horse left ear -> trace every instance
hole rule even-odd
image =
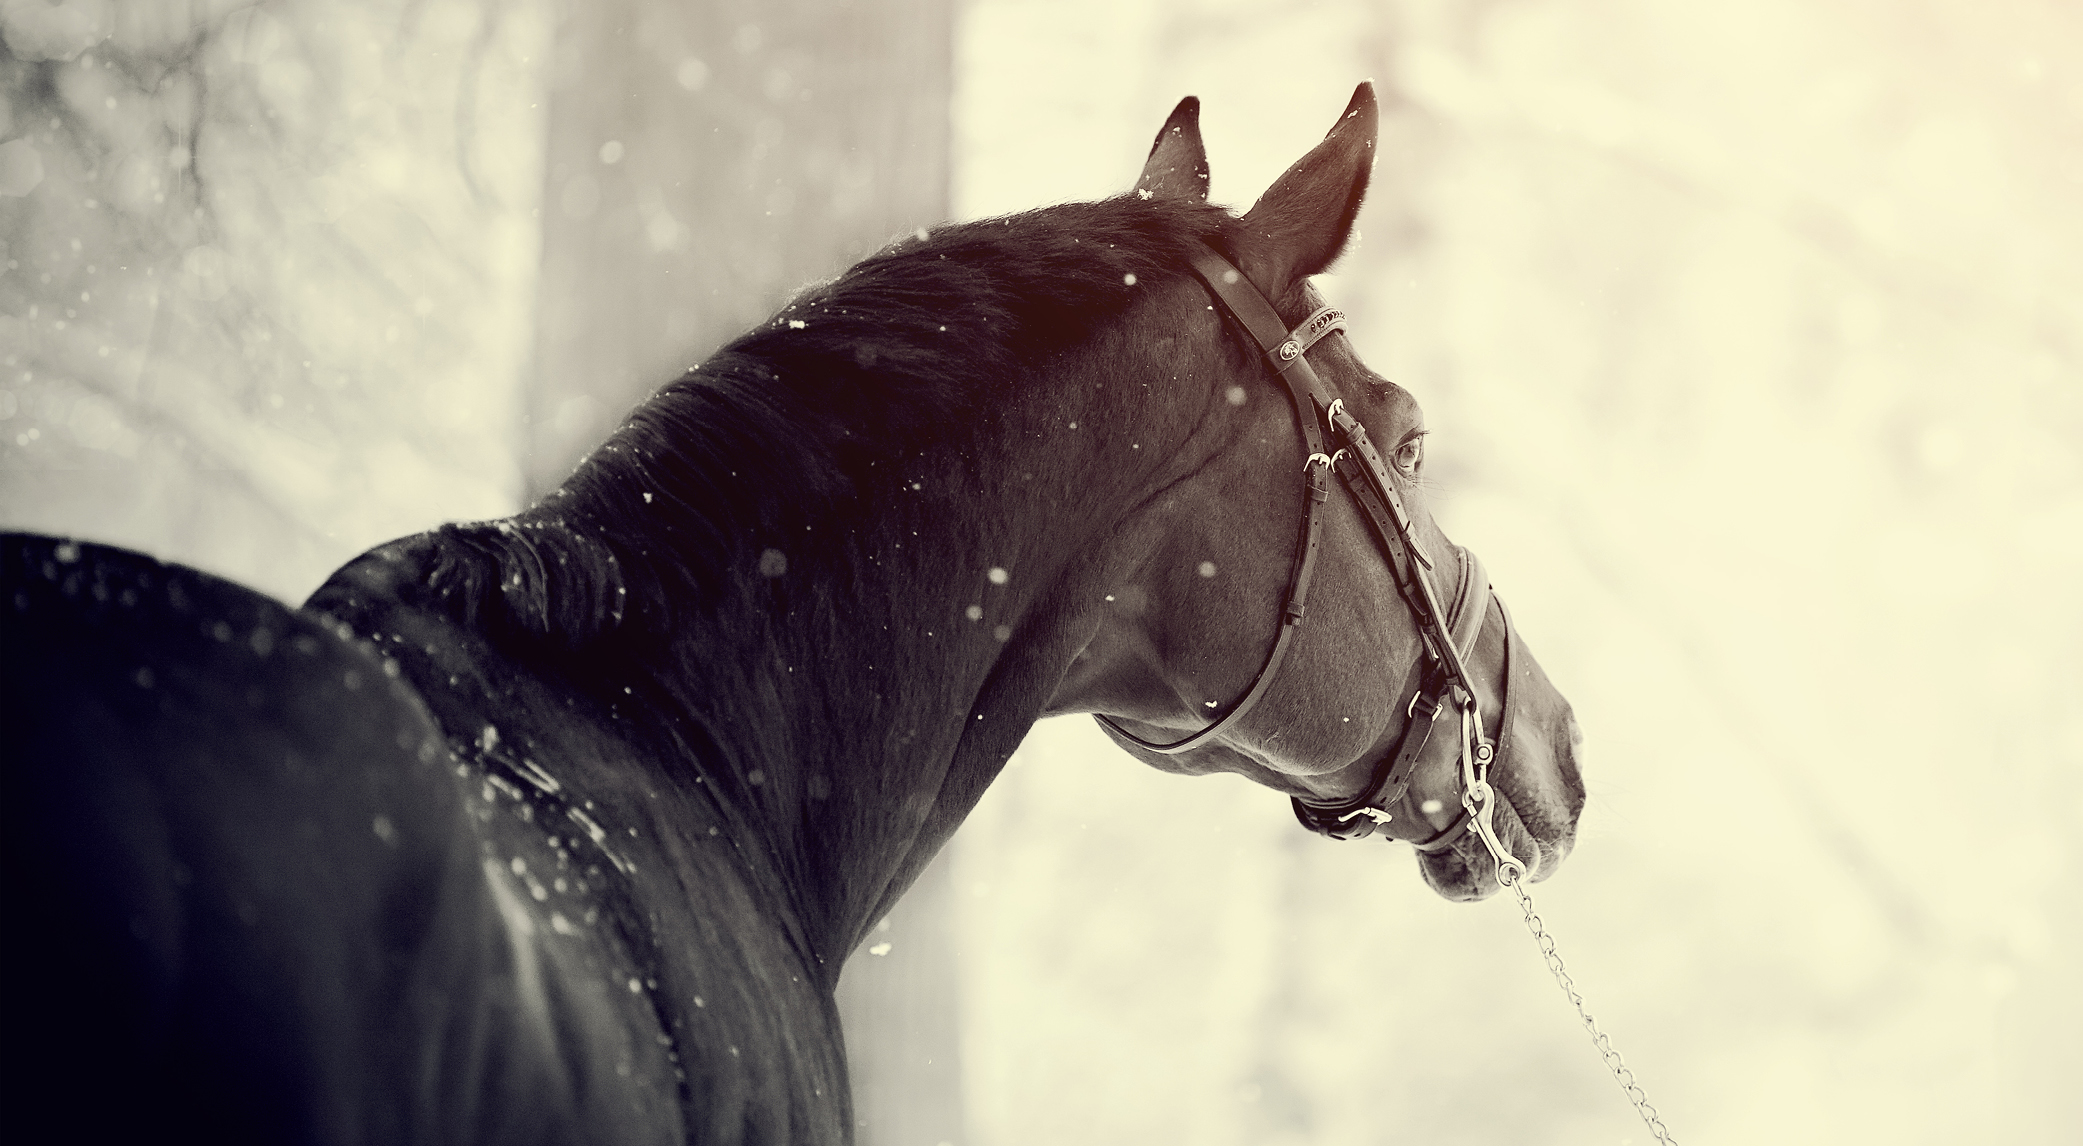
[[[1301,279],[1323,272],[1343,251],[1368,183],[1375,154],[1378,110],[1371,83],[1360,83],[1344,113],[1319,145],[1288,169],[1243,217],[1237,252],[1241,268],[1269,297],[1278,299]]]
[[[1199,100],[1189,95],[1179,103],[1158,134],[1134,189],[1140,199],[1175,198],[1205,203],[1208,197],[1209,169],[1198,125]]]

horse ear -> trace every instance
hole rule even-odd
[[[1344,113],[1319,145],[1288,169],[1243,217],[1238,252],[1241,269],[1273,299],[1285,294],[1297,281],[1327,269],[1343,251],[1368,183],[1375,154],[1378,110],[1371,83],[1360,83]]]
[[[1189,95],[1179,103],[1158,134],[1134,189],[1141,199],[1172,198],[1205,203],[1208,196],[1209,170],[1198,125],[1199,100]]]

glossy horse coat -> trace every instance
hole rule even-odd
[[[1192,731],[1251,677],[1274,634],[1301,494],[1296,426],[1253,347],[1232,334],[1188,269],[1196,249],[1222,249],[1291,323],[1316,306],[1306,282],[1342,249],[1373,163],[1374,103],[1364,86],[1331,134],[1241,219],[1205,204],[1205,168],[1190,102],[1168,123],[1135,194],[947,228],[891,247],[798,300],[645,403],[553,496],[513,519],[448,527],[379,547],[342,569],[300,610],[133,553],[42,537],[0,544],[0,613],[6,620],[9,866],[19,912],[11,970],[42,987],[9,1020],[18,1038],[53,1049],[14,1084],[43,1096],[105,1094],[112,1069],[138,1101],[74,1106],[81,1138],[183,1133],[253,1141],[844,1142],[851,1122],[832,990],[842,961],[937,851],[1041,714],[1098,711],[1139,729]],[[1150,762],[1179,771],[1237,770],[1285,794],[1339,800],[1359,789],[1397,733],[1424,647],[1357,513],[1332,506],[1308,625],[1262,703],[1206,747]],[[1580,801],[1567,708],[1525,657],[1518,726],[1500,772],[1507,839],[1545,875],[1566,851]],[[1309,353],[1386,446],[1421,440],[1417,403],[1368,372],[1336,334]],[[1495,890],[1462,851],[1427,860],[1426,878],[1454,897]],[[1451,551],[1424,511],[1414,460],[1404,495],[1432,552]],[[1413,794],[1453,796],[1452,776],[1421,776]]]

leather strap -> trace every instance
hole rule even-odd
[[[1279,360],[1289,360],[1303,354],[1318,341],[1334,331],[1346,329],[1346,317],[1341,310],[1328,305],[1318,309],[1290,331],[1287,338],[1271,350],[1272,355]]]
[[[1273,646],[1244,694],[1206,727],[1174,741],[1156,741],[1136,735],[1105,714],[1094,714],[1097,721],[1114,736],[1145,750],[1165,755],[1188,752],[1210,741],[1250,711],[1269,688],[1306,613],[1306,601],[1314,571],[1328,489],[1326,472],[1332,460],[1325,450],[1321,409],[1327,401],[1323,384],[1299,349],[1284,357],[1275,352],[1289,346],[1302,346],[1301,338],[1313,327],[1308,346],[1343,325],[1343,313],[1324,307],[1291,334],[1268,303],[1227,259],[1205,245],[1195,257],[1192,269],[1265,350],[1288,391],[1295,418],[1306,447],[1304,509],[1282,618]]]
[[[1335,838],[1353,838],[1378,833],[1393,839],[1407,839],[1422,850],[1444,846],[1460,835],[1466,819],[1465,809],[1458,810],[1455,820],[1436,832],[1427,827],[1423,836],[1408,836],[1395,829],[1406,824],[1423,824],[1411,811],[1398,818],[1395,808],[1405,800],[1410,781],[1421,761],[1440,760],[1449,768],[1459,749],[1458,708],[1450,699],[1451,679],[1437,661],[1406,706],[1407,723],[1395,750],[1380,760],[1366,788],[1346,801],[1328,804],[1296,798],[1292,802],[1296,816],[1304,827]],[[1460,576],[1449,621],[1456,649],[1464,659],[1472,657],[1487,619],[1488,604],[1496,600],[1480,561],[1468,549],[1455,547],[1462,560]],[[1507,736],[1515,698],[1506,682],[1502,736]],[[1507,650],[1513,637],[1500,603],[1500,619],[1506,623]],[[1504,667],[1508,675],[1511,666],[1508,658]]]
[[[1475,708],[1476,697],[1466,665],[1484,624],[1490,594],[1486,575],[1472,553],[1460,548],[1460,574],[1451,608],[1443,610],[1425,571],[1434,568],[1365,428],[1327,388],[1306,359],[1307,349],[1346,323],[1342,311],[1322,306],[1291,331],[1259,290],[1224,256],[1206,245],[1193,256],[1193,271],[1261,348],[1286,389],[1306,448],[1304,513],[1281,624],[1272,648],[1245,693],[1209,725],[1179,740],[1159,743],[1129,732],[1103,713],[1095,717],[1110,733],[1145,750],[1166,754],[1187,752],[1210,741],[1248,712],[1267,691],[1305,614],[1328,490],[1324,470],[1335,470],[1368,521],[1387,558],[1399,590],[1413,614],[1434,666],[1409,702],[1405,730],[1396,751],[1380,760],[1367,788],[1353,799],[1329,805],[1295,799],[1292,807],[1304,826],[1339,839],[1371,834],[1392,820],[1391,806],[1402,801],[1418,762],[1445,742],[1436,725],[1458,723],[1460,710]],[[1501,615],[1507,628],[1502,737],[1508,737],[1513,708],[1509,677],[1511,634],[1508,616]],[[1466,810],[1448,827],[1417,843],[1422,849],[1442,846],[1462,825]],[[1325,454],[1326,429],[1342,443],[1334,454]],[[1487,733],[1477,719],[1474,735],[1487,748]]]
[[[1403,798],[1413,773],[1439,724],[1447,723],[1450,735],[1459,718],[1447,694],[1450,682],[1444,673],[1435,669],[1406,708],[1409,723],[1387,771],[1349,804],[1357,801],[1361,807],[1374,806],[1385,811]],[[1462,548],[1462,575],[1450,619],[1457,648],[1471,656],[1483,625],[1489,585],[1485,572],[1472,553]],[[1350,822],[1354,813],[1346,812],[1339,818]]]

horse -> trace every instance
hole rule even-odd
[[[1329,836],[1411,840],[1425,881],[1452,900],[1550,874],[1569,851],[1583,798],[1570,708],[1527,652],[1472,554],[1448,542],[1425,506],[1422,411],[1408,392],[1367,370],[1309,281],[1344,249],[1372,170],[1378,109],[1364,84],[1329,133],[1241,216],[1209,203],[1197,100],[1177,106],[1128,194],[918,232],[815,287],[644,402],[555,491],[515,517],[443,526],[368,550],[296,608],[199,571],[75,539],[10,534],[0,545],[10,915],[15,1108],[50,1110],[77,1140],[206,1135],[223,1142],[845,1143],[853,1122],[834,989],[843,962],[942,846],[1039,717],[1090,712],[1130,755],[1173,773],[1237,772],[1290,799],[1302,824]]]

